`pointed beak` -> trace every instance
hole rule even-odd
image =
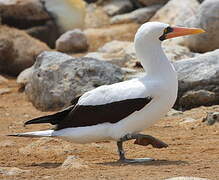
[[[197,34],[203,33],[206,32],[202,29],[198,28],[193,28],[177,27],[172,27],[173,31],[169,33],[166,35],[166,39],[174,38],[176,37],[188,35]]]

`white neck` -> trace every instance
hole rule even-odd
[[[161,46],[161,42],[159,41],[148,41],[151,43],[146,44],[142,41],[138,42],[135,42],[136,55],[141,62],[143,67],[147,74],[148,75],[156,76],[165,77],[169,75],[171,76],[174,74],[176,74],[174,69],[163,51],[162,47]]]

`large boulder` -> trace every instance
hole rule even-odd
[[[189,36],[185,41],[186,45],[192,50],[198,52],[205,52],[214,50],[219,48],[219,30],[218,32],[219,26],[219,0],[205,0],[200,6],[196,15],[190,18],[187,22],[187,26],[203,28],[203,29],[207,32],[202,34],[194,36]]]
[[[189,18],[192,16],[194,16],[199,6],[199,2],[196,0],[185,0],[181,1],[177,0],[170,0],[170,1],[157,11],[155,15],[152,17],[150,21],[157,21],[162,22],[173,25],[184,25],[184,22]]]
[[[178,95],[178,99],[175,105],[178,108],[187,109],[203,105],[208,105],[219,104],[219,50],[215,50],[215,51],[203,54],[196,57],[175,62],[174,65],[178,73],[179,87]]]
[[[56,42],[56,49],[61,52],[70,53],[74,53],[87,51],[89,46],[87,40],[85,33],[78,29],[73,30],[69,31],[68,31],[59,37],[59,38]]]
[[[125,23],[129,23],[132,22],[142,24],[148,21],[156,12],[161,6],[162,5],[153,5],[148,7],[140,8],[129,13],[124,14],[120,15],[117,15],[111,18],[110,23],[111,21],[111,24]]]
[[[49,15],[43,8],[43,7],[42,3],[38,0],[0,0],[0,10],[1,14],[2,24],[7,24],[7,25],[22,29],[26,29],[30,27],[41,25],[43,25],[46,21],[50,19]]]
[[[60,34],[58,29],[52,18],[49,13],[46,12],[42,3],[38,0],[0,0],[0,17],[2,20],[2,24],[24,30],[29,34],[34,37],[39,39],[42,41],[47,43],[50,47],[54,47],[54,43]]]
[[[0,72],[15,76],[19,74],[20,72],[29,67],[35,62],[35,58],[36,58],[38,54],[45,50],[49,50],[49,47],[45,44],[31,37],[26,33],[23,31],[12,28],[10,28],[6,26],[0,26]]]
[[[44,52],[38,56],[33,68],[32,76],[25,89],[28,98],[33,104],[37,108],[43,111],[58,110],[69,105],[70,105],[72,99],[73,99],[92,89],[105,84],[110,84],[122,81],[124,77],[123,72],[119,67],[106,62],[95,59],[89,58],[74,58],[65,54],[57,52]]]

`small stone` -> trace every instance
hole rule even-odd
[[[171,109],[167,114],[167,116],[175,116],[182,115],[184,113],[182,111],[178,111],[174,109]]]
[[[31,67],[26,69],[19,74],[17,78],[17,81],[16,81],[19,86],[19,90],[20,92],[24,91],[26,85],[30,80],[32,76],[33,69],[32,65]]]
[[[210,112],[206,114],[208,115],[204,118],[203,118],[202,122],[206,122],[207,125],[213,125],[217,122],[219,122],[219,112]]]
[[[32,172],[29,170],[23,170],[16,167],[0,167],[0,174],[7,176],[14,176],[19,175],[25,173]]]
[[[181,124],[188,123],[192,123],[197,121],[197,120],[190,117],[189,117],[182,119],[183,120],[179,123]]]
[[[11,89],[9,88],[0,88],[0,95],[2,95],[7,94],[11,92]]]
[[[68,168],[72,169],[75,169],[88,168],[88,164],[87,166],[86,163],[82,160],[79,158],[75,156],[68,156],[67,158],[63,163],[61,167],[61,168],[66,169],[70,169]]]
[[[56,49],[61,52],[71,53],[78,52],[82,52],[87,51],[89,46],[87,40],[85,33],[78,29],[74,29],[76,30],[68,31],[62,35],[60,37],[56,42]]]

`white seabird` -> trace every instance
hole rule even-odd
[[[167,24],[156,22],[149,22],[142,25],[136,33],[134,43],[137,56],[146,72],[144,77],[134,79],[114,84],[101,86],[84,94],[80,97],[73,100],[71,106],[64,110],[55,114],[34,119],[26,122],[24,125],[42,123],[49,123],[57,126],[54,130],[39,131],[16,134],[12,136],[39,137],[43,136],[52,137],[57,137],[77,143],[87,143],[105,140],[113,140],[117,141],[118,150],[121,161],[130,162],[138,162],[143,160],[141,159],[127,160],[125,156],[122,145],[123,142],[132,139],[136,139],[136,143],[142,145],[151,144],[155,147],[165,147],[166,145],[153,137],[148,135],[138,134],[138,133],[151,126],[167,113],[175,103],[177,97],[178,85],[177,74],[173,66],[167,58],[162,49],[161,44],[163,40],[179,36],[191,34],[196,34],[204,32],[202,29],[192,28],[172,27]]]

